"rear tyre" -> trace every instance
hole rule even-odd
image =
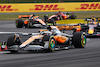
[[[22,28],[23,27],[23,23],[24,23],[22,19],[17,19],[15,23],[17,28]]]
[[[7,45],[8,49],[11,53],[17,53],[19,51],[17,50],[9,50],[9,46],[10,47],[14,45],[20,45],[21,43],[20,39],[15,39],[15,37],[14,36],[10,36],[7,41]]]
[[[73,44],[75,48],[84,48],[86,43],[86,38],[83,34],[82,32],[75,32],[73,36]]]
[[[77,16],[73,14],[68,18],[73,19],[77,18],[75,17]]]
[[[53,36],[45,35],[43,38],[44,43],[45,42],[48,41],[49,43],[48,48],[44,50],[46,51],[44,52],[54,52],[55,51],[56,41],[54,37]]]

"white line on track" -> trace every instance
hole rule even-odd
[[[38,35],[40,33],[30,33],[18,32],[0,32],[0,34],[18,34],[27,35],[31,35],[29,34],[34,35]]]
[[[11,52],[9,51],[0,51],[0,54],[9,53]]]

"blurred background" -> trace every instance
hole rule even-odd
[[[6,4],[4,3],[8,4],[13,3],[22,3],[20,4],[25,3],[68,3],[75,2],[73,3],[78,2],[100,2],[100,0],[0,0],[1,5],[2,4]],[[22,12],[24,13],[20,12],[18,13],[0,13],[0,20],[16,20],[17,19],[19,15],[29,15],[33,13],[40,17],[41,18],[43,18],[44,15],[48,14],[48,16],[50,16],[56,13],[57,12]],[[78,19],[82,19],[87,18],[92,16],[99,17],[100,17],[100,11],[76,11],[73,13],[75,13]]]

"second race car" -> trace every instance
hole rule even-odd
[[[36,27],[36,26],[40,27],[44,27],[47,26],[48,23],[52,24],[50,25],[54,25],[56,24],[52,21],[44,22],[41,18],[40,20],[39,16],[35,16],[34,14],[30,15],[19,15],[19,19],[17,19],[15,23],[17,28],[23,28],[21,27],[29,28]],[[29,18],[24,21],[20,18]]]

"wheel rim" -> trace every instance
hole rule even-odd
[[[30,26],[30,22],[28,22],[28,26]]]
[[[84,47],[86,43],[86,37],[82,35],[81,40],[82,47]]]
[[[50,42],[50,48],[53,52],[55,49],[55,45],[56,43],[54,39],[51,39]]]
[[[50,44],[52,49],[53,48],[55,47],[55,43],[54,39],[52,39]]]
[[[16,26],[18,26],[18,22],[16,20]]]

